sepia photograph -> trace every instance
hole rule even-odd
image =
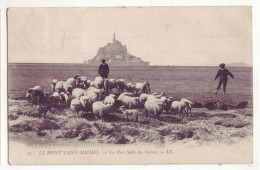
[[[246,164],[253,163],[253,53],[252,30],[252,6],[210,6],[198,7],[101,7],[59,8],[11,8],[7,9],[8,53],[8,72],[7,79],[9,163],[13,165],[64,164],[191,164],[198,163],[223,164],[227,163]]]

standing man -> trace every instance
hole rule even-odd
[[[226,86],[228,78],[228,75],[234,79],[233,73],[232,75],[229,71],[230,70],[225,69],[225,64],[223,63],[219,65],[220,68],[216,76],[215,77],[215,81],[218,77],[219,79],[219,84],[217,88],[217,91],[213,94],[217,94],[220,89],[220,88],[223,83],[223,94],[225,94],[226,90]]]
[[[99,74],[103,79],[108,78],[109,71],[109,67],[107,63],[106,64],[105,59],[102,59],[101,61],[102,63],[99,67],[99,73],[98,71]]]

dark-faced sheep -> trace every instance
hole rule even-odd
[[[104,86],[105,92],[106,94],[110,94],[112,91],[112,89],[116,88],[116,80],[114,79],[105,79],[104,82]]]
[[[117,82],[116,83],[117,93],[120,94],[123,92],[126,87],[126,81],[123,79],[119,79],[115,81]]]

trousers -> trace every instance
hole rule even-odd
[[[223,83],[223,91],[226,92],[226,90],[227,80],[219,80],[219,84],[217,88],[219,91],[221,86]]]

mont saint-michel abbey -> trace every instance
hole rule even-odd
[[[102,59],[105,59],[106,61],[109,65],[120,66],[148,66],[149,64],[149,62],[145,62],[140,58],[132,55],[127,52],[127,48],[126,45],[122,45],[122,43],[116,39],[115,33],[113,39],[112,43],[107,43],[107,45],[103,47],[100,47],[96,55],[93,59],[89,60],[88,59],[88,64],[94,65],[98,65],[100,64]]]

